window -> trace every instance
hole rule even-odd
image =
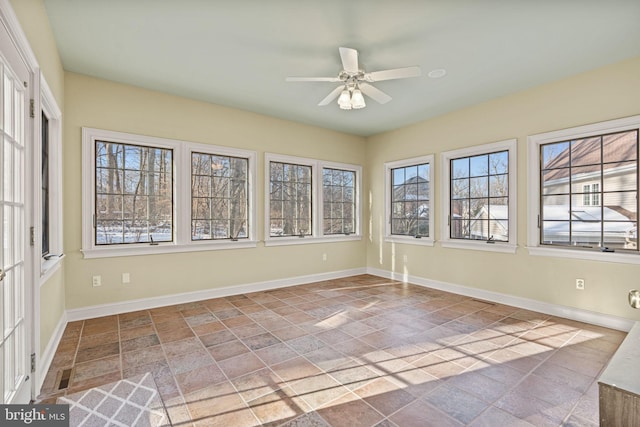
[[[228,239],[235,240],[248,238],[248,168],[248,159],[228,156],[224,156],[193,152],[191,156],[192,166],[191,178],[192,182],[191,192],[192,202],[192,223],[191,240],[211,240]]]
[[[332,168],[323,168],[323,229],[325,235],[337,235],[341,234],[348,235],[354,233],[356,228],[356,219],[355,215],[356,209],[356,190],[355,186],[356,180],[356,172],[352,170],[344,170]]]
[[[530,185],[534,190],[531,202],[529,236],[530,251],[534,254],[562,256],[624,262],[636,262],[638,252],[637,239],[639,134],[640,116],[627,118],[532,136],[528,137],[531,162],[529,175]]]
[[[270,182],[271,186],[270,197],[270,236],[297,236],[302,237],[312,235],[311,199],[312,193],[312,167],[308,165],[278,162],[270,162]]]
[[[385,214],[388,219],[385,229],[385,240],[412,244],[433,245],[433,157],[432,155],[422,157],[385,163],[385,175],[386,189]]]
[[[96,184],[95,221],[95,245],[168,242],[173,241],[173,150],[159,147],[125,144],[97,140],[95,144],[95,180]]]
[[[274,154],[266,154],[266,222],[265,240],[267,245],[309,243],[342,239],[359,239],[359,201],[361,168],[357,166]]]
[[[443,171],[443,193],[446,204],[443,208],[444,221],[442,227],[442,243],[444,247],[450,247],[507,252],[515,252],[516,248],[515,168],[516,162],[516,139],[442,153]]]
[[[83,127],[83,253],[86,258],[248,247],[255,247],[255,235],[253,223],[255,204],[253,189],[255,185],[255,152],[203,144],[93,129]]]
[[[41,252],[42,256],[48,256],[50,248],[49,235],[49,151],[49,121],[45,113],[42,111],[41,118],[41,183],[42,223],[42,237]]]
[[[583,184],[583,206],[599,206],[600,202],[599,183],[594,183],[590,184]]]
[[[38,133],[40,148],[34,151],[34,163],[39,166],[36,170],[33,183],[35,191],[34,209],[36,213],[34,217],[35,226],[33,232],[35,250],[39,250],[41,255],[40,270],[40,283],[46,282],[50,276],[58,267],[63,256],[62,218],[62,114],[45,80],[41,78],[40,111],[38,115],[40,129]]]

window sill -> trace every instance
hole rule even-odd
[[[219,242],[199,241],[187,244],[165,244],[151,245],[147,244],[122,247],[110,247],[87,249],[83,249],[82,252],[85,259],[115,257],[163,254],[174,253],[204,251],[255,248],[258,242],[251,240],[242,240],[234,242],[229,241]]]
[[[61,267],[62,261],[65,257],[65,253],[61,255],[47,260],[42,259],[41,265],[40,282],[40,286],[47,282],[56,271]]]
[[[419,238],[408,236],[385,236],[384,242],[414,245],[425,246],[433,247],[435,242],[432,238],[427,237],[423,237]]]
[[[339,235],[337,236],[333,236],[313,237],[309,236],[304,238],[296,237],[269,238],[264,241],[265,246],[277,246],[296,245],[307,244],[332,243],[350,241],[358,241],[362,239],[362,235]]]
[[[609,262],[631,264],[640,264],[640,255],[627,253],[614,252],[612,253],[580,249],[550,248],[538,246],[527,246],[530,255],[566,258],[583,260]]]
[[[449,248],[473,250],[490,252],[505,253],[515,254],[517,250],[517,245],[504,242],[498,242],[491,244],[487,243],[484,241],[457,241],[447,240],[445,241],[441,241],[441,246],[445,248]]]

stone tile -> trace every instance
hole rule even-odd
[[[156,334],[142,336],[135,338],[130,339],[121,342],[121,346],[122,352],[126,352],[146,348],[160,344],[160,340]]]
[[[312,409],[316,409],[350,392],[349,390],[338,382],[328,374],[321,373],[309,376],[294,382],[290,382],[290,388],[308,404]]]
[[[192,337],[180,340],[162,344],[163,349],[167,357],[171,358],[175,356],[195,351],[203,350],[204,348],[202,344],[198,338],[192,336]]]
[[[240,340],[234,340],[221,344],[207,348],[210,353],[217,362],[246,353],[250,351]]]
[[[163,360],[164,362],[165,358],[164,353],[160,345],[150,347],[123,353],[122,358],[123,369],[129,367],[133,367]]]
[[[362,427],[375,425],[383,419],[383,415],[378,412],[362,400],[357,398],[353,395],[347,395],[326,405],[317,411],[319,415],[331,425],[340,426]]]
[[[292,420],[305,413],[305,408],[301,406],[292,399],[285,390],[277,390],[260,397],[250,402],[249,405],[262,426],[278,426],[288,421]]]
[[[304,414],[299,417],[285,423],[280,427],[330,427],[315,411],[313,412],[309,412]]]
[[[227,330],[223,330],[205,335],[199,336],[200,340],[204,346],[209,347],[216,346],[228,342],[235,340],[236,338],[234,334]]]
[[[72,380],[72,385],[78,382],[84,381],[91,378],[97,377],[114,372],[120,373],[121,367],[119,354],[118,356],[112,356],[97,360],[90,361],[83,363],[76,364],[74,374]]]
[[[274,345],[264,348],[255,351],[255,353],[265,364],[269,365],[274,365],[294,358],[299,356],[297,352],[290,348],[287,344],[281,342]]]
[[[69,350],[73,349],[74,350],[77,348],[81,350],[84,349],[112,343],[118,343],[121,339],[120,335],[119,335],[117,330],[93,335],[85,335],[78,341],[74,340],[68,348]]]
[[[219,383],[226,380],[225,376],[219,368],[214,364],[209,364],[175,375],[176,382],[184,395],[188,394],[206,387],[212,385]]]
[[[386,416],[390,415],[414,401],[416,397],[397,385],[385,379],[381,378],[373,381],[355,390],[354,393],[366,401],[371,406],[379,412]]]
[[[246,402],[250,402],[265,395],[275,392],[281,388],[282,381],[274,372],[267,368],[264,368],[236,378],[230,381]]]
[[[235,391],[232,385],[228,382],[224,382],[219,384],[209,386],[205,388],[184,396],[192,419],[203,425],[218,426],[256,426],[261,424],[255,417],[252,411],[246,405],[242,399]]]
[[[269,347],[276,344],[281,343],[281,341],[270,333],[266,332],[266,333],[261,334],[250,337],[245,338],[242,340],[246,346],[250,348],[251,350],[256,351],[266,347]]]
[[[215,362],[207,350],[201,349],[202,350],[193,351],[168,358],[169,364],[175,376],[179,374],[201,367],[211,365]]]
[[[286,382],[292,382],[311,376],[320,374],[322,371],[304,358],[300,356],[272,366],[271,369],[281,378]]]
[[[304,336],[306,333],[304,330],[295,326],[287,327],[280,329],[270,331],[274,336],[278,337],[281,341],[287,341]]]
[[[230,380],[247,374],[248,373],[259,370],[265,367],[264,363],[256,356],[251,352],[220,361],[218,364],[220,367]]]
[[[155,334],[156,332],[152,323],[150,323],[145,325],[131,328],[127,329],[120,329],[120,339],[122,341],[131,339],[143,336]]]
[[[78,351],[75,360],[76,363],[81,363],[102,358],[119,354],[120,350],[120,342],[113,342],[115,343],[110,343],[82,349]]]
[[[469,393],[448,385],[444,385],[437,388],[423,398],[435,407],[464,424],[468,424],[487,408],[489,405],[485,402]]]
[[[183,328],[164,330],[158,330],[157,334],[160,340],[163,344],[175,341],[178,341],[187,338],[195,336],[193,332],[189,327],[183,327]]]

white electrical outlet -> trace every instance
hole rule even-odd
[[[585,280],[583,279],[576,279],[576,289],[579,290],[584,290],[585,288]]]
[[[323,261],[327,261],[327,254],[325,253],[323,253],[323,258],[322,256]]]
[[[92,283],[93,287],[97,287],[101,286],[101,276],[93,276],[92,279]]]
[[[128,273],[122,273],[122,282],[123,284],[127,284],[130,283],[130,274]]]

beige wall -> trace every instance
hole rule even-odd
[[[391,132],[371,137],[367,142],[367,171],[373,205],[371,210],[372,238],[367,248],[367,265],[372,268],[404,273],[422,278],[471,287],[619,316],[640,319],[640,312],[631,309],[626,302],[628,290],[639,286],[640,266],[634,265],[564,259],[529,255],[526,248],[527,236],[527,135],[640,114],[640,57],[448,114]],[[503,140],[518,138],[518,250],[516,255],[443,248],[438,243],[433,247],[383,243],[384,162],[435,153],[435,205],[436,239],[440,237],[439,228],[442,219],[440,181],[440,152]],[[575,291],[575,278],[586,279],[586,290]]]
[[[64,185],[66,276],[66,302],[69,309],[165,295],[366,267],[366,241],[269,247],[259,243],[257,248],[195,252],[174,254],[84,260],[81,253],[81,130],[83,126],[253,150],[258,152],[258,215],[258,238],[263,239],[264,215],[264,153],[269,152],[357,164],[363,164],[365,157],[365,139],[358,137],[160,93],[71,73],[65,75],[65,87]],[[102,275],[102,287],[93,288],[90,282],[93,275]],[[119,283],[123,272],[130,273],[131,283],[127,285]],[[322,253],[328,253],[327,262],[322,261]]]
[[[42,74],[56,99],[58,105],[64,115],[64,72],[43,2],[39,0],[9,0],[40,66]],[[45,349],[53,335],[55,329],[64,313],[65,307],[65,292],[63,267],[40,286],[40,347],[41,353]]]

